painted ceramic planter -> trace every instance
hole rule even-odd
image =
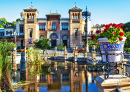
[[[123,53],[124,45],[126,38],[127,37],[123,37],[123,40],[118,43],[114,42],[110,44],[110,40],[109,42],[108,38],[99,38],[98,40],[100,45],[100,49],[102,54],[105,54],[106,51],[108,54],[116,54]],[[122,55],[108,55],[108,62],[121,62],[123,60]],[[106,62],[106,55],[102,55],[102,61],[105,62]]]

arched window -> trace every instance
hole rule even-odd
[[[57,36],[56,34],[52,34],[51,37],[51,39],[55,38],[56,40]]]
[[[56,30],[56,24],[54,23],[52,23],[52,27],[51,25],[52,30]]]

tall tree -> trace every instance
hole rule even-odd
[[[125,24],[123,28],[124,31],[126,32],[130,32],[130,22],[129,22],[125,23]]]

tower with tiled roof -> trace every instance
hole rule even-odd
[[[24,22],[24,34],[25,46],[28,47],[35,45],[33,44],[33,40],[34,41],[39,38],[38,37],[37,35],[38,33],[37,27],[38,28],[37,22],[38,14],[39,13],[37,9],[31,5],[30,7],[24,9],[24,13],[21,13],[22,18],[23,16]]]
[[[78,8],[80,7],[74,6],[73,8],[69,9],[70,24],[70,47],[78,46],[79,48],[82,47],[82,9]]]

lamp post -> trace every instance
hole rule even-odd
[[[12,32],[12,36],[14,36],[15,38],[15,43],[16,45],[16,36],[19,36],[19,33],[15,33],[17,32],[15,30],[13,34]]]
[[[87,9],[87,5],[86,7],[86,11],[82,12],[82,16],[85,17],[85,23],[86,23],[85,27],[86,25],[85,30],[85,40],[86,50],[87,52],[88,40],[88,34],[87,36],[88,32],[88,28],[87,30],[88,26],[87,24],[88,18],[88,16],[91,16],[91,12],[88,12]]]
[[[12,69],[14,68],[15,71],[16,67],[14,67],[17,65],[15,65],[14,61],[15,63],[16,53],[16,48],[14,47],[12,51]],[[15,30],[13,34],[12,32],[12,36],[14,36],[15,38],[15,43],[16,45],[16,36],[20,35],[19,34],[18,32],[17,34]],[[14,64],[15,66],[13,67]],[[14,54],[13,53],[14,50]],[[14,55],[14,59],[13,58]]]

